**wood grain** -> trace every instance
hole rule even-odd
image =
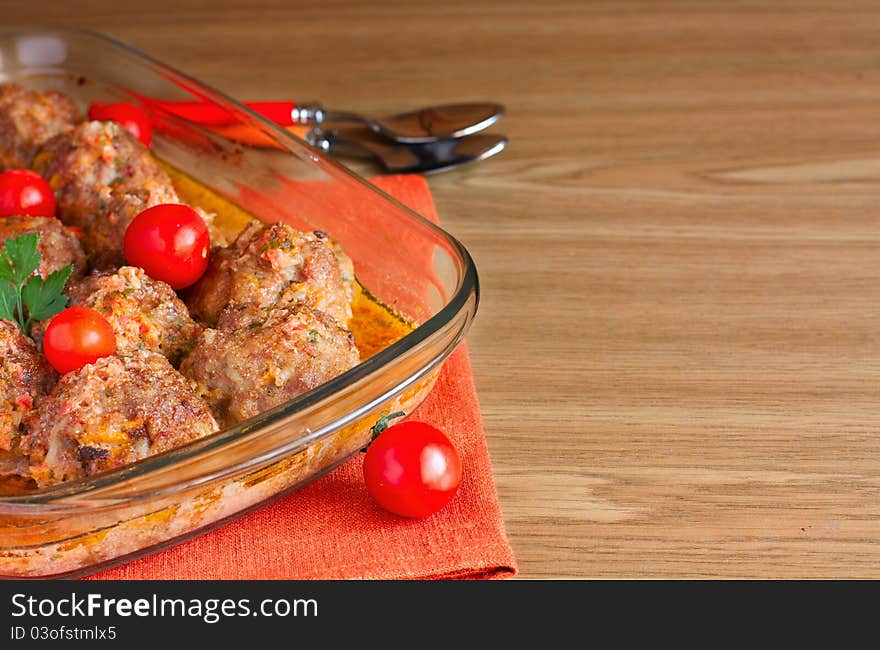
[[[380,114],[428,103],[488,99],[506,103],[509,113],[496,129],[510,136],[511,148],[495,160],[430,180],[443,222],[471,249],[482,277],[481,311],[469,338],[502,507],[523,577],[880,577],[880,133],[877,118],[880,101],[880,6],[875,2],[481,2],[453,3],[173,2],[154,0],[134,10],[112,0],[0,4],[7,22],[52,22],[107,31],[243,99],[320,99],[328,105]]]

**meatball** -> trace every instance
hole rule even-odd
[[[300,232],[282,223],[267,225],[253,220],[229,247],[212,250],[207,272],[186,294],[185,299],[194,317],[214,326],[226,305],[254,305],[258,307],[289,306],[300,303],[324,312],[346,327],[351,317],[351,302],[353,290],[353,268],[350,260],[326,235]]]
[[[59,216],[65,224],[85,229],[96,217],[106,215],[114,190],[116,195],[139,191],[147,193],[153,202],[177,202],[177,196],[169,178],[152,157],[148,149],[124,128],[113,122],[90,121],[82,123],[72,130],[52,138],[41,148],[34,163],[35,170],[48,180],[56,195]]]
[[[40,487],[89,476],[137,461],[211,434],[219,429],[209,408],[193,391],[185,379],[160,355],[147,351],[137,351],[127,356],[108,356],[65,375],[27,421],[21,448],[30,455],[30,475]]]
[[[175,363],[193,348],[195,340],[201,329],[190,317],[186,307],[170,286],[163,282],[150,278],[141,268],[125,266],[114,272],[93,273],[70,287],[68,294],[71,305],[91,307],[103,315],[111,325],[116,335],[117,353],[126,354],[142,349],[160,353]]]
[[[341,273],[349,305],[353,297],[355,275],[353,261],[338,242],[332,239],[325,233],[316,229],[313,233],[317,238],[322,240],[334,253],[340,266]]]
[[[226,314],[219,320],[226,328],[204,330],[198,339],[194,350],[182,363],[181,372],[194,382],[197,392],[208,402],[220,422],[231,424],[244,420],[318,386],[356,365],[360,359],[352,335],[327,315],[303,305],[263,310],[262,318],[255,320],[252,306],[241,307],[249,314],[248,325],[241,327],[242,323]]]
[[[124,128],[113,122],[92,121],[81,124],[71,131],[58,136],[46,143],[37,155],[34,168],[46,178],[55,192],[59,218],[66,224],[83,229],[83,244],[93,268],[108,269],[124,264],[123,243],[126,228],[143,209],[162,203],[180,203],[179,198],[168,175],[159,165],[146,147]],[[213,215],[200,212],[207,225],[212,226]]]
[[[86,258],[78,238],[55,217],[8,216],[0,219],[0,248],[6,240],[28,233],[36,233],[40,236],[38,250],[41,255],[41,260],[38,272],[44,279],[52,272],[70,265],[74,266],[70,279],[82,277],[86,269]]]
[[[49,139],[72,128],[79,120],[78,110],[72,101],[64,95],[54,91],[42,92],[24,89],[16,84],[0,85],[0,170],[16,168],[29,168],[40,146]]]
[[[21,420],[31,411],[36,403],[48,393],[57,379],[57,375],[45,359],[38,351],[33,341],[22,334],[17,325],[7,320],[0,320],[0,451],[8,451],[14,448],[19,437]]]
[[[112,269],[125,263],[123,248],[125,232],[128,226],[143,210],[161,203],[179,203],[176,195],[170,192],[155,178],[150,178],[142,187],[135,189],[118,186],[111,191],[105,210],[84,227],[83,242],[88,253],[91,266],[96,269]]]

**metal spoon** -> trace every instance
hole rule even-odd
[[[412,144],[432,142],[446,138],[458,138],[476,133],[494,124],[504,113],[504,107],[496,103],[465,103],[430,107],[377,119],[365,117],[356,113],[329,111],[318,104],[306,104],[293,109],[292,118],[295,123],[316,124],[339,121],[356,122],[364,124],[372,131],[396,142]]]
[[[470,103],[435,106],[378,119],[369,118],[355,113],[328,110],[318,103],[297,104],[289,101],[273,101],[269,102],[246,102],[249,108],[282,126],[321,124],[328,122],[355,122],[364,124],[372,131],[393,141],[405,143],[424,143],[446,138],[460,137],[478,132],[494,124],[504,114],[504,107],[496,103]],[[156,105],[180,117],[199,124],[210,126],[220,126],[237,123],[237,118],[221,107],[205,102],[154,102]]]
[[[447,138],[426,143],[389,143],[315,128],[305,137],[309,143],[326,152],[336,155],[353,155],[359,157],[370,157],[378,161],[388,173],[415,173],[430,174],[450,170],[463,165],[486,159],[502,151],[508,143],[506,136],[500,135],[482,134],[467,136],[460,138]]]

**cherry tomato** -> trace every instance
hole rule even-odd
[[[111,355],[116,351],[116,337],[111,325],[99,312],[87,307],[75,306],[66,309],[54,316],[45,330],[43,345],[44,354],[51,365],[61,374],[78,370],[87,364],[92,363],[103,357]]]
[[[108,121],[116,122],[130,132],[147,147],[151,146],[152,136],[152,129],[149,116],[144,110],[133,104],[122,102],[108,104],[92,103],[89,108],[88,114],[89,120]]]
[[[124,254],[129,264],[141,267],[152,278],[166,282],[175,290],[190,286],[202,276],[207,268],[210,245],[210,235],[202,218],[189,206],[177,204],[161,204],[147,209],[140,213],[127,228],[124,239]]]
[[[425,423],[409,421],[394,425],[381,432],[368,447],[364,460],[363,470],[366,487],[374,499],[386,510],[404,517],[425,517],[441,509],[456,493],[461,479],[462,468],[458,453],[447,437],[439,430]]]
[[[55,215],[56,203],[52,189],[49,185],[38,173],[25,169],[14,169],[0,173],[0,216],[22,215],[51,217]]]

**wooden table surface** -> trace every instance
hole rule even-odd
[[[90,2],[0,3],[6,22],[50,22],[106,31],[243,99],[293,98],[380,114],[431,103],[487,99],[505,103],[509,112],[496,129],[510,136],[511,148],[495,160],[429,180],[444,224],[471,249],[481,274],[483,303],[469,339],[502,508],[523,577],[880,577],[880,38],[880,6],[875,2],[518,2],[419,3],[174,1]]]

